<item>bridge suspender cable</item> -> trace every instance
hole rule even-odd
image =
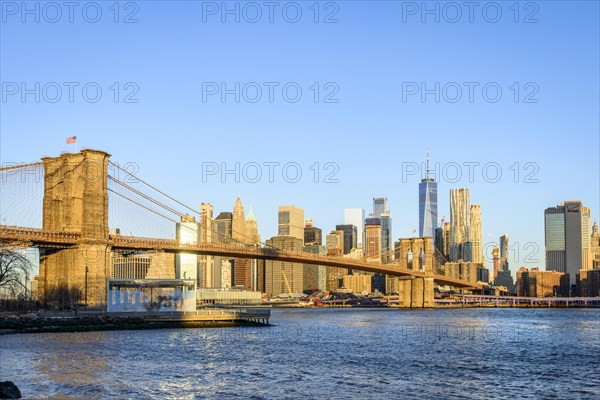
[[[149,187],[169,199],[200,216],[201,216],[201,213],[188,206],[172,197],[155,187],[128,171],[127,171],[116,164],[109,161],[110,164]],[[184,215],[169,207],[134,189],[115,178],[108,176],[114,181],[124,186],[157,205],[181,217]],[[250,243],[244,243],[234,239],[229,239],[240,244],[259,244],[276,249],[274,248],[276,247],[267,245],[266,242],[255,243],[251,241]],[[219,237],[219,232],[215,231],[211,226],[206,227],[213,233],[216,233]],[[238,232],[234,232],[245,238],[249,239],[251,238]]]
[[[124,172],[134,178],[138,180],[142,183],[156,191],[166,197],[180,205],[193,212],[199,215],[201,215],[198,211],[188,206],[163,192],[145,181],[114,163],[109,161],[110,164],[114,166],[118,169]]]
[[[159,216],[175,223],[177,223],[177,221],[166,216],[139,203],[134,200],[119,193],[109,188],[107,190],[133,203]]]
[[[109,163],[119,170],[136,179],[147,186],[169,199],[200,216],[201,216],[201,213],[170,196],[142,179],[114,163],[110,161]],[[163,204],[150,198],[149,196],[143,195],[143,197],[179,216],[183,216],[184,215]],[[227,238],[231,241],[240,244],[260,244],[266,247],[276,249],[277,248],[264,242],[256,242],[250,241],[250,243],[244,243],[236,239]],[[136,190],[130,187],[119,180],[113,177],[112,180],[125,186],[136,193]],[[206,227],[213,233],[215,233],[220,236],[219,232],[215,231],[211,226]],[[249,239],[251,238],[239,232],[233,232],[245,238]],[[138,193],[136,194],[140,195],[142,194]]]
[[[184,214],[176,210],[169,207],[149,196],[143,193],[121,181],[109,175],[108,178],[140,196],[153,203],[180,217],[182,217]],[[117,192],[112,191],[115,193]]]
[[[139,191],[136,189],[109,175],[109,179],[134,193],[171,213],[180,217],[184,216],[184,214]],[[108,190],[125,199],[149,211],[174,223],[178,223],[179,222],[154,210],[134,200],[127,196],[109,188]],[[256,243],[252,241],[245,243],[235,239],[228,238],[228,241],[242,245],[249,244],[264,244],[262,243]],[[222,235],[213,228],[212,223],[207,225],[207,229],[218,236]],[[249,236],[239,234],[247,239],[251,239]],[[191,228],[184,225],[181,227],[192,230]],[[265,246],[268,247],[275,247],[271,246]]]
[[[109,162],[111,165],[130,176],[169,199],[200,216],[201,216],[201,213],[179,201],[128,171],[122,168],[118,165],[110,161]],[[120,180],[109,175],[109,179],[110,179],[140,196],[149,201],[182,218],[184,214],[172,208],[133,188]],[[112,190],[110,191],[132,202],[137,205],[162,217],[175,223],[178,222],[153,210],[131,199]],[[231,241],[240,244],[259,244],[269,248],[278,249],[272,245],[268,245],[266,242],[256,242],[244,243],[236,239],[227,238]],[[381,256],[389,256],[395,254],[395,249],[391,249],[381,253]],[[212,228],[212,223],[208,223],[207,229],[220,236],[219,232]],[[233,232],[231,233],[235,233],[245,238],[249,239],[251,238],[238,232]],[[441,252],[434,246],[435,251],[438,253],[447,261]],[[440,266],[434,255],[434,261],[438,266]],[[39,164],[40,163],[30,164],[31,165]]]

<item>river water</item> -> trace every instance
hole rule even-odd
[[[600,309],[448,309],[405,311],[386,309],[301,309],[297,310],[272,310],[271,327],[191,329],[20,335],[0,336],[0,380],[11,380],[19,386],[25,398],[114,399],[249,399],[387,399],[391,398],[442,399],[600,399]]]

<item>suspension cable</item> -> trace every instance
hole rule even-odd
[[[9,166],[0,168],[0,172],[16,169],[39,165],[43,163],[42,161],[32,163],[24,164]]]
[[[133,192],[147,200],[163,208],[180,217],[182,217],[184,214],[166,205],[136,189],[117,179],[109,175],[108,178],[118,184]]]
[[[142,183],[146,185],[164,196],[175,202],[189,210],[199,215],[201,213],[170,196],[153,186],[148,183],[130,172],[122,168],[118,165],[110,161],[109,162],[110,164],[114,166],[118,169],[124,172],[134,178],[138,180]]]
[[[177,221],[166,216],[141,204],[140,203],[121,194],[109,188],[107,190],[133,203],[145,209],[162,217],[166,219],[175,223],[177,223]]]

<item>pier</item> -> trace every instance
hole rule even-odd
[[[528,297],[506,296],[470,295],[462,295],[457,298],[449,299],[435,299],[436,306],[441,307],[447,306],[448,307],[568,307],[600,307],[600,297]]]

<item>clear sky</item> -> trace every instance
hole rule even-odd
[[[402,176],[429,152],[433,163],[439,163],[439,216],[449,218],[449,188],[470,187],[472,203],[481,204],[484,242],[495,241],[505,232],[522,251],[517,260],[514,255],[510,268],[543,266],[543,209],[577,198],[599,215],[599,6],[597,1],[505,2],[477,2],[472,10],[459,3],[427,2],[427,7],[439,15],[424,13],[422,2],[362,1],[275,3],[271,12],[265,3],[226,3],[229,10],[239,9],[239,16],[224,13],[221,2],[171,1],[121,2],[117,10],[113,2],[79,3],[73,8],[48,6],[46,2],[2,2],[0,78],[2,82],[0,155],[2,163],[36,161],[42,156],[89,147],[105,150],[120,164],[136,163],[139,175],[175,197],[199,209],[200,202],[213,202],[216,211],[231,211],[238,195],[247,209],[252,204],[263,239],[277,233],[277,205],[294,204],[305,209],[305,216],[327,232],[343,221],[344,207],[362,207],[370,212],[373,196],[386,196],[393,215],[393,238],[410,237],[418,227],[418,175]],[[240,162],[240,183],[233,174],[203,176],[203,170],[225,163],[230,170]],[[523,264],[524,247],[529,241],[539,245],[535,263]],[[303,174],[296,183],[293,165],[284,179],[281,166],[296,162]],[[239,81],[239,103],[231,93],[221,97],[221,83],[234,92]],[[278,162],[272,183],[269,179],[269,162]],[[261,165],[263,175],[254,183],[256,164]],[[68,136],[78,136],[76,145],[65,145]],[[455,180],[455,163],[461,166],[462,178]],[[320,173],[315,184],[314,164],[318,162]],[[335,171],[334,182],[325,182],[327,174]],[[467,163],[476,163],[472,180]],[[497,166],[503,175],[494,183]],[[489,162],[489,169],[484,177],[482,167]],[[94,103],[98,86],[103,92]],[[295,101],[298,87],[303,94]]]

